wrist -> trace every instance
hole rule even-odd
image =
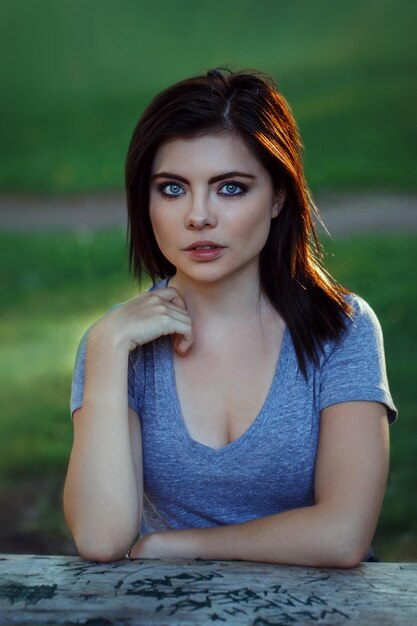
[[[130,551],[129,556],[132,559],[161,558],[159,559],[174,558],[194,558],[194,551],[192,547],[183,531],[173,530],[169,531],[160,531],[148,534],[142,537]]]
[[[95,323],[90,330],[88,338],[89,343],[98,346],[113,350],[129,353],[129,343],[120,331],[120,329],[114,324],[113,319],[111,319],[106,315]]]

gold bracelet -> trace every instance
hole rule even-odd
[[[137,544],[140,539],[141,536],[139,532],[135,539],[133,544],[131,545],[126,554],[125,557],[126,558],[130,560],[135,560],[131,558],[131,553],[133,549]]]
[[[135,544],[133,544],[128,550],[125,556],[126,559],[131,560],[135,560],[131,558],[131,553],[133,549]]]

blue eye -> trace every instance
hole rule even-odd
[[[221,195],[230,196],[238,196],[242,195],[247,192],[247,187],[241,184],[234,183],[230,182],[231,183],[226,183],[220,188],[226,190],[226,192],[221,192],[220,191]]]
[[[181,195],[185,195],[184,194],[180,192],[183,192],[182,186],[176,183],[165,183],[161,185],[160,185],[159,189],[163,195],[173,197]],[[171,191],[166,191],[169,190]]]

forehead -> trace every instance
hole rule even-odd
[[[216,134],[212,133],[201,136],[171,140],[160,145],[154,157],[151,175],[162,171],[179,172],[206,170],[212,172],[238,170],[249,171],[258,175],[267,174],[257,158],[248,148],[240,136],[230,133]]]

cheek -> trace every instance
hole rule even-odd
[[[267,240],[271,225],[271,217],[270,213],[265,205],[263,205],[262,209],[254,211],[242,212],[240,218],[236,223],[236,234],[246,237],[255,244],[260,241],[263,242]]]

